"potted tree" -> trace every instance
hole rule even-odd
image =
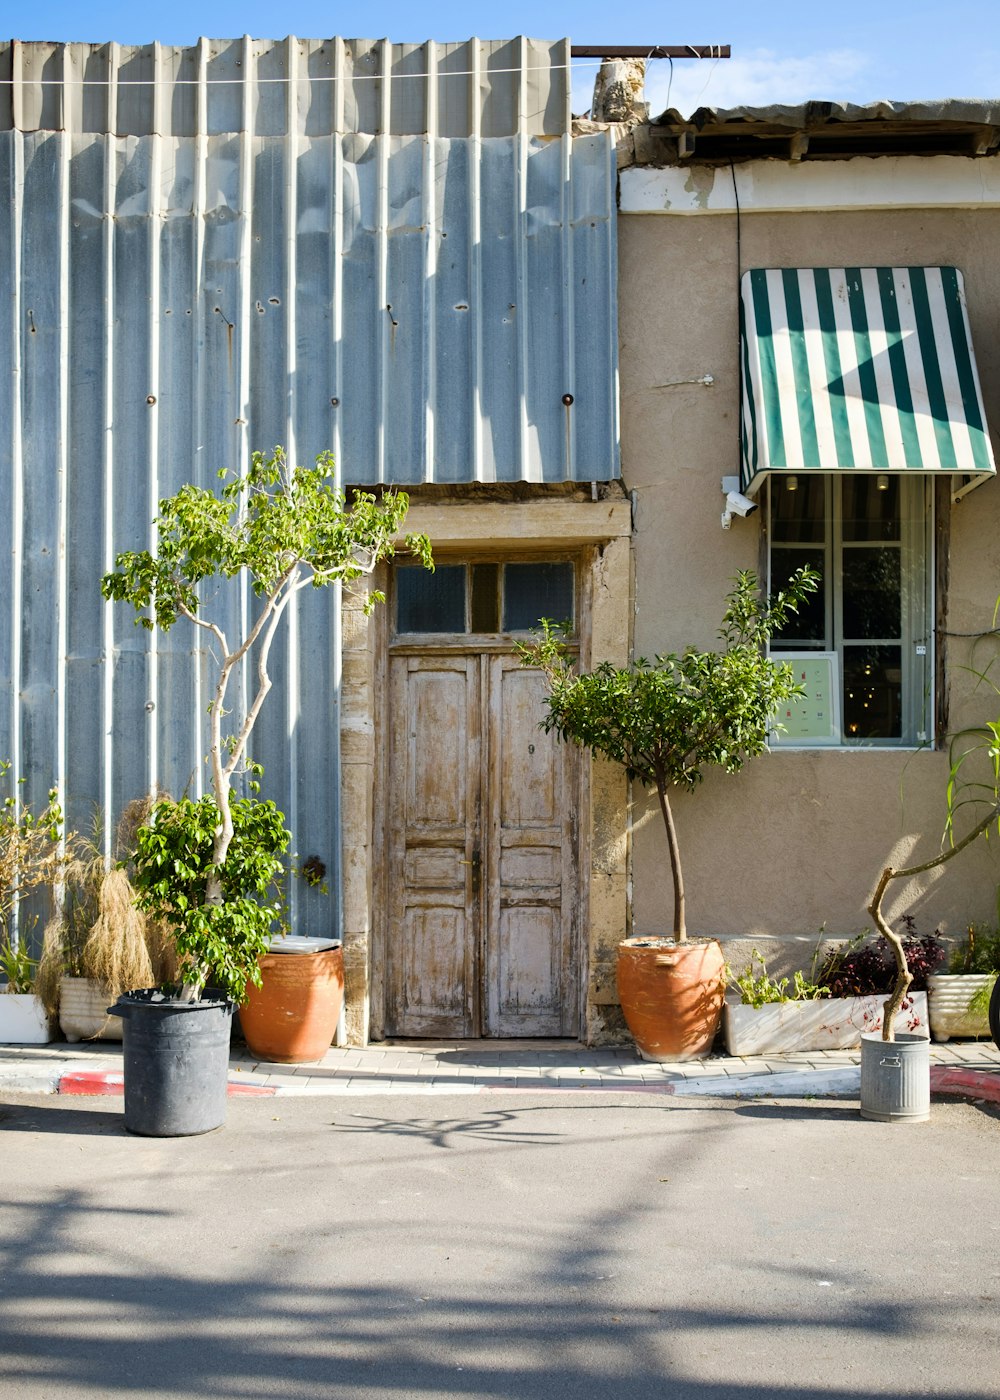
[[[1000,818],[999,799],[965,836],[931,859],[905,868],[884,867],[871,898],[868,908],[879,932],[892,946],[895,959],[896,975],[892,991],[884,1004],[882,1033],[863,1035],[861,1041],[861,1070],[860,1111],[863,1118],[890,1122],[927,1120],[930,1110],[930,1076],[929,1041],[926,1035],[894,1031],[894,1018],[913,981],[903,940],[887,923],[881,906],[889,884],[896,879],[911,878],[938,868],[949,862],[988,831]],[[949,784],[949,833],[955,808],[954,786]],[[887,1041],[893,1045],[891,1050],[885,1049]]]
[[[924,1037],[893,1031],[893,1019],[913,980],[902,939],[889,928],[881,909],[890,882],[923,874],[947,864],[1000,823],[1000,721],[987,720],[982,724],[961,730],[951,738],[947,790],[946,848],[936,857],[904,868],[883,867],[868,908],[879,932],[891,943],[897,973],[892,991],[885,1005],[881,1036],[862,1036],[860,1106],[861,1117],[883,1121],[925,1121],[930,1115],[929,1041]],[[1000,1046],[1000,978],[993,985],[988,1011],[990,1033]],[[956,817],[966,807],[978,814],[975,824],[960,840],[955,839]],[[998,695],[1000,687],[990,678],[988,665],[982,672],[969,668],[980,684],[987,684]],[[886,1042],[892,1042],[892,1050],[886,1050]],[[997,620],[998,601],[993,620]]]
[[[247,983],[260,984],[259,960],[268,950],[279,907],[272,890],[288,840],[281,812],[258,796],[259,769],[248,760],[251,734],[272,683],[268,666],[273,640],[290,603],[299,591],[357,579],[391,555],[409,504],[404,492],[355,493],[349,503],[334,483],[332,457],[323,453],[312,468],[292,467],[278,447],[270,455],[255,453],[245,474],[219,473],[225,484],[216,492],[188,484],[160,505],[156,551],[126,552],[100,583],[105,598],[128,602],[141,626],[168,630],[181,618],[211,639],[219,670],[208,711],[211,792],[198,800],[161,801],[139,833],[134,877],[142,907],[169,923],[179,959],[179,984],[171,996],[149,988],[119,999],[115,1012],[124,1019],[126,1128],[159,1136],[209,1131],[224,1120],[229,1027],[234,1002],[243,1001]],[[244,635],[231,638],[220,620],[206,613],[198,588],[206,580],[246,579],[257,601]],[[227,710],[232,676],[244,665],[257,676],[244,705]],[[421,535],[407,535],[405,546],[432,568],[429,542]],[[234,796],[234,781],[250,767],[249,794]],[[383,598],[371,593],[369,607]],[[210,983],[219,994],[205,995]]]
[[[547,622],[539,639],[519,649],[523,662],[543,669],[549,688],[542,728],[623,765],[629,778],[655,791],[665,830],[673,887],[673,936],[626,938],[618,947],[618,993],[625,1019],[642,1056],[652,1059],[690,1058],[708,1053],[719,1023],[725,988],[725,961],[716,939],[689,938],[686,917],[686,893],[671,800],[673,790],[694,791],[710,764],[732,774],[765,749],[779,704],[801,693],[789,665],[771,660],[766,654],[767,643],[819,581],[817,573],[803,567],[794,574],[787,587],[768,602],[760,598],[754,573],[740,572],[728,597],[719,636],[723,644],[718,651],[687,650],[638,660],[622,669],[605,662],[589,673],[576,674],[559,630]]]

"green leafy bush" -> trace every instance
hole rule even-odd
[[[197,988],[199,995],[209,981],[234,1001],[243,1002],[247,981],[260,986],[258,959],[266,950],[284,911],[278,883],[283,870],[282,859],[290,838],[281,813],[272,802],[252,797],[232,801],[233,834],[221,867],[217,870],[213,862],[216,834],[221,818],[213,796],[207,795],[198,800],[162,801],[153,810],[148,823],[138,830],[133,881],[140,907],[170,927],[177,953],[183,983]],[[208,883],[217,874],[221,882],[222,902],[207,902]]]
[[[742,1004],[757,1008],[768,1004],[821,999],[830,995],[829,989],[810,980],[799,970],[795,971],[790,992],[788,977],[778,979],[769,974],[764,957],[758,949],[754,947],[747,970],[731,979],[730,985],[740,992]],[[755,966],[759,962],[761,971],[755,974]]]

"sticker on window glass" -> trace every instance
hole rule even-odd
[[[770,742],[778,746],[841,744],[839,656],[836,652],[782,652],[773,653],[772,660],[792,665],[796,682],[806,693],[783,704],[776,718],[780,727],[771,733]]]

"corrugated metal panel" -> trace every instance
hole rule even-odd
[[[241,41],[178,51],[10,45],[0,51],[0,77],[17,75],[7,130],[0,139],[0,369],[0,541],[0,673],[10,679],[12,702],[0,712],[0,756],[10,755],[32,802],[57,781],[74,825],[86,827],[96,802],[113,816],[128,799],[158,783],[175,792],[202,785],[207,661],[183,626],[155,639],[99,598],[98,580],[120,550],[148,544],[157,500],[191,479],[210,485],[219,466],[244,466],[251,450],[283,443],[301,461],[332,447],[345,482],[604,480],[618,475],[615,172],[609,137],[568,135],[568,68],[532,76],[537,47],[519,39],[505,45],[402,46]],[[267,765],[267,788],[291,820],[298,850],[336,865],[338,629],[335,598],[307,590],[286,640],[292,659],[262,715],[255,751]],[[331,910],[321,900],[305,914],[306,930],[328,928]],[[362,85],[355,70],[368,60],[384,75]],[[232,623],[247,611],[246,597],[225,599]],[[99,79],[93,89],[65,81],[79,74]],[[568,45],[542,46],[554,65]],[[449,83],[413,74],[452,71]]]
[[[570,41],[545,41],[523,38],[443,44],[393,44],[386,40],[289,38],[281,40],[201,40],[193,47],[26,43],[0,43],[0,130],[41,130],[124,135],[194,136],[246,131],[255,136],[280,136],[297,129],[306,137],[349,132],[398,135],[435,134],[444,138],[559,135],[570,131]]]

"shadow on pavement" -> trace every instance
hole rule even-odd
[[[87,1109],[69,1105],[54,1098],[53,1102],[43,1104],[0,1101],[0,1133],[7,1132],[45,1133],[64,1135],[128,1136],[125,1131],[122,1101],[117,1099],[118,1109]]]

